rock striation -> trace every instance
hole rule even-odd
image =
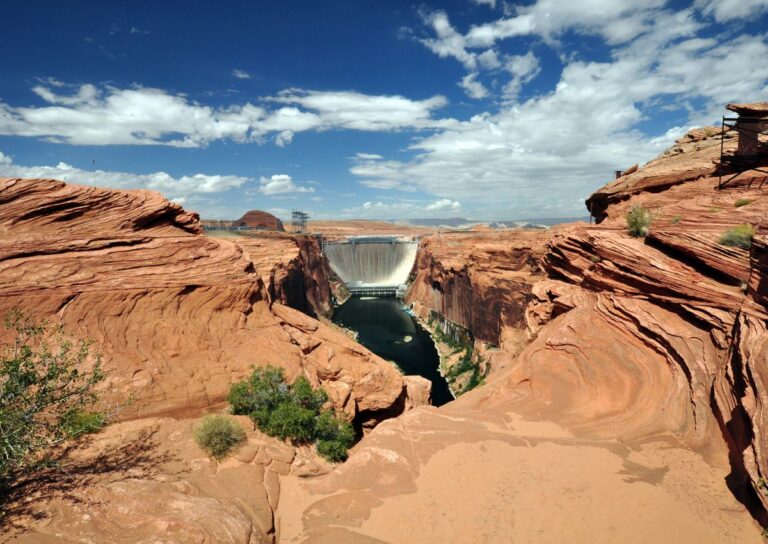
[[[491,361],[491,370],[495,372],[507,363],[509,353],[516,353],[525,342],[525,309],[532,297],[532,286],[543,277],[542,259],[548,233],[538,230],[461,232],[427,236],[422,239],[414,271],[414,277],[405,300],[424,321],[435,315],[472,333],[473,339],[502,349],[487,354]]]
[[[469,330],[475,338],[497,345],[491,356],[501,363],[486,385],[437,410],[420,408],[377,428],[356,449],[351,459],[340,469],[310,482],[291,483],[286,495],[301,506],[300,512],[280,510],[284,530],[299,542],[449,541],[453,538],[566,542],[660,541],[691,542],[760,542],[759,524],[766,526],[767,430],[765,414],[768,306],[767,302],[768,176],[750,171],[718,191],[719,129],[707,127],[690,132],[655,160],[633,169],[593,194],[587,203],[599,223],[556,226],[537,244],[518,231],[499,234],[495,241],[476,233],[424,238],[408,299],[423,316],[433,311]],[[652,219],[648,237],[637,239],[626,233],[625,214],[636,204],[649,209]],[[746,223],[758,231],[749,250],[724,246],[718,242],[726,230]],[[737,147],[734,133],[724,141],[727,151]],[[624,506],[602,515],[612,504]],[[485,311],[496,317],[485,322]]]
[[[108,402],[121,403],[131,396],[133,402],[123,410],[124,417],[190,416],[222,405],[229,384],[246,376],[251,366],[271,364],[283,367],[290,380],[301,373],[328,390],[338,408],[369,425],[410,405],[405,380],[394,367],[351,340],[346,335],[302,313],[325,314],[331,307],[317,240],[276,236],[240,242],[203,236],[196,214],[191,214],[153,192],[111,190],[73,185],[51,180],[4,179],[0,181],[0,313],[13,308],[63,324],[70,334],[91,340],[103,356],[108,377],[104,396]]]

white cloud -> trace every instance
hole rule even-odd
[[[294,183],[291,176],[283,174],[276,174],[268,178],[263,176],[259,180],[260,184],[259,191],[264,194],[269,196],[281,194],[298,193],[312,193],[316,190],[313,187],[299,186]]]
[[[436,96],[423,100],[413,100],[400,96],[374,96],[351,92],[321,92],[290,89],[264,101],[268,104],[286,104],[282,107],[270,108],[246,104],[215,108],[192,101],[182,95],[173,95],[161,89],[142,88],[122,89],[84,84],[68,94],[53,92],[52,87],[59,87],[49,80],[46,85],[37,85],[32,90],[47,104],[39,107],[16,107],[0,102],[0,134],[42,138],[52,142],[76,145],[161,145],[180,147],[203,147],[215,140],[231,140],[237,142],[262,142],[267,135],[274,134],[275,143],[280,146],[289,145],[295,133],[310,130],[340,130],[381,131],[418,130],[448,127],[456,121],[432,119],[433,112],[447,104],[445,97]]]
[[[701,10],[703,14],[714,17],[717,22],[726,22],[737,19],[750,18],[758,18],[763,12],[768,11],[768,0],[696,0],[695,4],[696,8]]]
[[[492,70],[501,67],[501,63],[499,59],[497,51],[493,49],[488,49],[481,53],[476,57],[479,62],[481,67],[485,69]]]
[[[634,128],[664,107],[679,110],[691,109],[687,123],[694,126],[718,119],[726,102],[762,100],[768,91],[768,44],[765,36],[743,34],[735,38],[712,38],[703,32],[706,28],[691,10],[659,12],[639,36],[612,46],[610,59],[601,62],[567,61],[555,89],[522,102],[503,103],[498,112],[482,114],[413,143],[410,148],[418,154],[410,161],[379,160],[374,164],[360,163],[350,169],[366,185],[403,190],[408,187],[477,209],[482,208],[497,218],[538,215],[565,216],[584,212],[579,203],[610,177],[610,171],[652,158],[681,134],[682,128],[652,138]],[[540,68],[537,58],[529,53],[509,58],[507,67],[513,78],[503,93],[515,94],[527,78],[535,77]],[[595,2],[585,2],[586,13],[595,13]]]
[[[477,73],[470,73],[463,78],[460,85],[465,91],[468,96],[475,99],[481,99],[488,96],[488,91],[483,84],[476,80]]]
[[[505,66],[505,70],[511,74],[512,78],[505,87],[503,93],[505,97],[513,99],[517,97],[523,85],[531,81],[539,74],[541,70],[538,58],[530,51],[524,55],[514,55],[506,58]]]
[[[473,48],[485,48],[493,46],[498,41],[503,40],[511,37],[527,35],[533,33],[536,27],[536,23],[533,16],[529,14],[523,14],[518,16],[510,18],[503,18],[488,24],[473,26],[464,38],[466,47]]]
[[[282,130],[275,138],[275,143],[280,147],[284,147],[292,142],[295,133],[291,130]]]
[[[250,178],[232,175],[214,175],[198,174],[183,176],[176,178],[163,171],[147,174],[139,174],[126,172],[98,170],[94,171],[77,168],[61,161],[54,166],[23,166],[14,163],[11,157],[0,152],[0,177],[23,178],[37,178],[56,179],[73,183],[123,189],[148,189],[160,191],[166,197],[180,203],[191,201],[193,196],[204,197],[233,189],[241,188],[252,181]],[[205,212],[207,198],[198,198],[197,202],[203,205],[195,210]]]
[[[453,57],[464,65],[467,69],[472,70],[476,69],[477,62],[476,55],[467,51],[467,44],[465,38],[453,28],[446,13],[442,11],[439,11],[425,15],[425,20],[432,27],[436,34],[436,38],[420,40],[422,43],[440,57],[445,58]]]
[[[346,91],[328,92],[306,91],[298,89],[288,89],[271,98],[273,102],[291,105],[278,110],[265,120],[264,125],[269,127],[273,119],[287,116],[294,117],[300,127],[308,127],[320,130],[337,129],[348,129],[364,131],[391,131],[409,128],[438,128],[451,125],[451,121],[437,121],[431,118],[433,111],[446,105],[448,100],[442,96],[435,96],[425,100],[417,101],[396,95],[383,95],[375,96]],[[297,106],[313,111],[308,115],[303,113]]]
[[[473,0],[476,4],[481,5],[487,5],[491,7],[491,8],[495,8],[496,6],[496,0]]]
[[[359,152],[355,154],[357,159],[366,160],[376,160],[381,159],[384,157],[378,154],[364,153]]]
[[[418,200],[401,200],[388,202],[376,201],[366,201],[362,205],[343,209],[340,215],[345,218],[388,219],[411,218],[442,217],[447,212],[453,213],[461,210],[460,202],[443,199],[431,203]]]
[[[424,21],[435,33],[434,37],[420,40],[422,44],[442,58],[454,58],[463,64],[467,72],[460,84],[471,98],[480,99],[488,97],[487,89],[479,79],[479,70],[495,71],[503,67],[494,48],[498,42],[520,36],[538,36],[548,43],[554,43],[564,31],[573,30],[602,37],[611,45],[623,44],[636,38],[651,29],[656,18],[668,14],[660,10],[667,0],[649,0],[643,3],[632,0],[585,0],[577,2],[563,2],[559,0],[538,0],[531,5],[509,8],[514,14],[483,24],[473,25],[464,35],[452,26],[444,10],[423,14]],[[516,96],[523,85],[532,79],[539,72],[530,68],[526,75],[513,75],[502,94],[508,98]],[[533,53],[529,52],[515,57],[524,58]],[[747,3],[759,2],[763,0],[747,0]],[[702,3],[715,0],[697,0]],[[739,0],[724,0],[731,3]]]
[[[440,199],[426,206],[424,210],[431,211],[444,211],[448,210],[452,211],[456,211],[461,209],[461,204],[457,201],[452,201],[449,199]]]
[[[233,77],[234,77],[238,79],[251,79],[251,76],[247,71],[239,69],[233,69],[232,73]]]

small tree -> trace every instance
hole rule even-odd
[[[45,324],[37,324],[19,311],[11,311],[5,317],[5,328],[14,331],[15,337],[13,343],[5,348],[0,361],[0,486],[9,485],[19,476],[44,466],[53,448],[70,438],[101,428],[105,421],[105,415],[86,410],[98,399],[94,388],[104,377],[98,356],[91,370],[84,369],[90,345],[86,342],[73,342],[62,334],[61,329],[51,329]]]
[[[193,435],[198,445],[214,458],[221,459],[227,456],[235,446],[245,440],[246,436],[244,431],[238,422],[232,418],[222,415],[207,415],[202,420],[194,429]]]

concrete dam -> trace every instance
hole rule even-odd
[[[363,236],[350,238],[336,242],[324,242],[323,248],[330,267],[353,295],[394,295],[403,291],[414,264],[418,248],[418,241],[411,238],[392,236]]]

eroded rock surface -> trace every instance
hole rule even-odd
[[[330,468],[308,450],[285,445],[252,429],[252,423],[245,417],[237,417],[239,422],[247,431],[247,438],[228,459],[218,462],[208,457],[194,442],[192,430],[197,421],[151,418],[111,425],[70,455],[53,481],[30,482],[21,496],[11,503],[10,510],[15,528],[8,528],[4,535],[17,543],[62,542],[106,542],[131,544],[137,542],[198,542],[250,544],[270,544],[279,540],[279,527],[275,526],[274,511],[279,507],[281,479],[288,475],[305,476],[326,473]],[[41,518],[33,522],[32,512]]]
[[[590,197],[589,206],[601,223],[561,226],[550,230],[545,243],[534,246],[526,233],[501,233],[494,242],[464,234],[471,243],[440,251],[440,238],[429,236],[417,263],[416,280],[408,297],[417,310],[436,311],[498,347],[495,358],[505,362],[486,385],[437,410],[420,409],[379,427],[355,449],[352,459],[332,473],[311,482],[291,483],[287,496],[304,505],[302,514],[280,509],[285,529],[299,542],[442,542],[474,538],[489,542],[760,542],[759,522],[765,525],[766,431],[766,364],[768,360],[766,238],[768,231],[768,180],[762,173],[748,172],[720,191],[716,189],[720,139],[716,128],[695,129],[657,159],[631,170]],[[646,239],[631,238],[626,231],[625,213],[638,203],[650,210],[653,221]],[[718,243],[727,228],[750,223],[758,232],[749,251]],[[487,328],[480,315],[499,299],[499,331]],[[726,134],[726,151],[735,149],[733,134]],[[483,270],[481,255],[493,255],[488,266]]]
[[[377,414],[405,406],[406,384],[396,369],[345,335],[283,304],[316,313],[328,312],[330,296],[316,261],[320,258],[316,241],[276,235],[259,239],[218,239],[202,235],[197,217],[153,192],[108,190],[53,181],[0,179],[0,313],[15,307],[35,317],[60,322],[73,336],[91,339],[102,354],[108,375],[104,399],[121,404],[130,396],[134,401],[123,410],[124,417],[187,416],[221,405],[230,384],[248,375],[251,365],[271,364],[283,367],[290,380],[302,373],[329,389],[350,391],[348,395],[336,395],[337,407],[354,416],[363,412],[366,421],[377,420]]]

